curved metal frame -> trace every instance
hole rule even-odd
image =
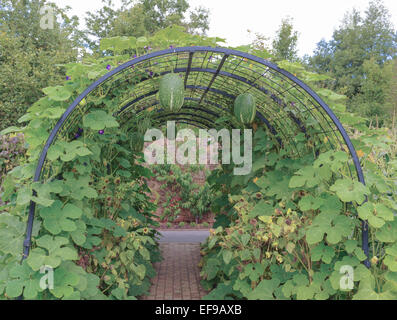
[[[269,94],[266,88],[258,88],[257,84],[251,82],[243,77],[227,72],[221,70],[224,62],[229,56],[233,56],[253,61],[266,67],[285,77],[292,82],[294,87],[299,87],[318,103],[321,108],[336,127],[343,139],[348,149],[353,161],[356,171],[358,179],[361,183],[365,184],[365,180],[358,156],[350,139],[347,133],[336,116],[323,100],[308,86],[296,77],[287,71],[280,68],[274,64],[261,58],[242,52],[236,50],[217,47],[208,47],[192,46],[162,50],[139,57],[129,61],[119,66],[91,84],[84,92],[79,95],[67,109],[55,126],[51,132],[41,154],[35,172],[33,182],[39,182],[46,158],[48,150],[54,141],[59,131],[65,122],[82,100],[95,89],[103,83],[122,71],[139,63],[150,60],[154,58],[170,54],[181,53],[189,53],[189,65],[186,71],[185,84],[189,73],[195,69],[191,67],[191,61],[192,57],[195,52],[210,52],[213,54],[222,54],[223,56],[217,69],[202,69],[198,71],[212,73],[213,77],[209,85],[201,99],[202,101],[218,74],[223,74],[227,76],[243,82],[261,91],[265,94]],[[24,242],[23,259],[25,259],[29,254],[31,244],[32,230],[36,206],[35,202],[31,201],[29,211],[25,241]],[[362,221],[362,247],[367,257],[369,256],[368,243],[368,226],[366,221]],[[367,259],[364,264],[369,267],[369,260]],[[188,122],[192,119],[181,119],[180,120]],[[261,115],[262,120],[267,120]],[[274,95],[274,99],[280,99]]]
[[[150,97],[155,95],[159,91],[151,91],[129,102],[121,108],[117,114],[118,114],[127,109],[132,105],[140,101],[145,98]],[[188,85],[186,87],[190,89],[207,90],[215,92],[221,95],[231,97],[229,98],[234,99],[237,97],[230,95],[226,92],[212,88],[203,87]],[[276,135],[277,132],[267,119],[257,110],[257,115],[266,125],[272,134]],[[221,110],[227,112],[228,110],[216,103],[209,101],[203,101],[212,105]],[[197,98],[185,97],[185,101],[194,101],[199,102],[200,99]],[[145,108],[139,111],[142,111],[153,106],[158,105],[158,101],[149,105]],[[203,109],[197,108],[197,110],[205,111]],[[210,113],[207,109],[205,112]],[[220,115],[212,114],[218,116]]]
[[[229,72],[224,72],[220,70],[213,69],[207,68],[177,68],[173,70],[175,73],[182,72],[190,73],[191,71],[198,72],[207,72],[213,74],[222,75],[230,78],[244,83],[254,87],[263,93],[269,96],[273,101],[282,106],[286,107],[285,103],[284,103],[277,97],[269,92],[266,88],[259,86],[253,82],[243,77],[235,75]],[[186,88],[196,90],[203,90],[205,93],[212,92],[231,99],[234,100],[236,97],[233,95],[221,90],[212,88],[210,87],[211,83],[208,87],[202,86],[185,85]],[[155,95],[159,91],[150,91],[132,100],[122,107],[117,113],[118,114],[129,108],[132,105],[144,99]],[[298,126],[302,132],[306,133],[306,128],[300,121],[290,110],[288,113],[288,115]],[[262,120],[274,135],[276,131],[274,128],[266,118],[262,115],[260,116]],[[159,74],[164,75],[172,71],[166,71]],[[199,103],[203,102],[207,102],[202,99],[198,99]],[[143,78],[141,81],[142,82],[151,78]],[[281,129],[279,133],[285,135]],[[224,109],[221,105],[219,109]]]

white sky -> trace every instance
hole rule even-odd
[[[282,18],[289,16],[293,18],[295,28],[299,33],[298,51],[300,55],[311,54],[319,41],[323,38],[329,40],[334,30],[338,27],[346,12],[354,8],[363,12],[368,6],[369,0],[237,0],[188,0],[192,8],[202,5],[211,11],[209,36],[215,36],[226,38],[228,44],[235,46],[250,43],[250,37],[247,30],[261,33],[268,37],[272,37],[280,25]],[[95,11],[102,6],[101,0],[51,0],[61,7],[68,5],[72,7],[71,14],[79,16],[82,23],[86,11]],[[384,3],[389,10],[394,26],[397,27],[397,0],[384,0]],[[117,5],[121,0],[114,0]]]

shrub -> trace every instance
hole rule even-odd
[[[196,173],[202,170],[206,175],[207,173],[204,166],[190,166],[183,169],[178,165],[163,164],[165,165],[155,165],[154,170],[156,173],[156,180],[159,181],[166,182],[159,188],[172,190],[172,194],[167,194],[166,202],[163,204],[164,210],[161,219],[163,220],[168,217],[169,220],[172,215],[176,219],[181,212],[181,208],[188,209],[196,220],[196,224],[200,220],[205,213],[209,212],[211,202],[213,197],[208,184],[200,185],[193,183],[192,173]],[[176,193],[181,200],[176,201],[173,199]],[[170,210],[170,205],[172,205],[174,209]]]
[[[0,135],[0,190],[1,192],[3,182],[8,172],[18,165],[25,156],[25,151],[26,151],[23,134],[21,133],[15,135]],[[0,197],[0,205],[2,205],[1,195]]]
[[[75,18],[70,18],[65,10],[58,8],[55,4],[51,5],[57,17],[51,31],[40,28],[41,10],[45,6],[45,1],[39,0],[33,0],[25,2],[19,2],[3,0],[0,15],[1,22],[0,43],[2,53],[1,58],[0,97],[0,131],[12,125],[18,125],[18,119],[26,113],[27,108],[43,96],[42,88],[62,83],[65,78],[65,70],[61,65],[77,60],[79,43],[75,40],[78,32]]]
[[[24,138],[22,133],[15,135],[0,135],[0,183],[6,174],[19,164],[19,162],[25,155],[25,151]]]

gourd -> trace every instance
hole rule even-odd
[[[235,99],[234,106],[234,114],[239,121],[245,124],[249,124],[253,122],[255,118],[256,114],[256,103],[255,98],[252,94],[248,93],[243,93],[245,94],[241,94]]]
[[[173,112],[179,111],[182,107],[184,102],[185,95],[184,90],[184,83],[182,79],[178,75],[170,73],[161,78],[160,82],[159,91],[159,97],[160,105],[167,110]]]

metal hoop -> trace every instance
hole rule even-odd
[[[183,54],[189,54],[187,68],[173,68],[174,72],[185,72],[185,86],[190,87],[187,83],[189,75],[193,72],[203,72],[211,75],[211,79],[207,87],[202,88],[204,92],[199,101],[199,106],[209,93],[222,94],[218,88],[211,88],[218,76],[222,76],[230,78],[248,87],[246,90],[256,90],[264,95],[268,95],[276,103],[284,107],[281,97],[293,89],[299,89],[299,92],[306,94],[318,105],[313,108],[305,108],[310,114],[313,109],[320,109],[321,114],[329,125],[332,124],[337,128],[331,132],[339,132],[342,138],[344,143],[348,149],[354,164],[358,180],[365,185],[365,180],[358,156],[350,139],[346,131],[341,123],[336,116],[324,101],[308,86],[295,76],[272,63],[256,56],[235,50],[217,47],[200,47],[192,46],[162,50],[145,55],[129,61],[111,71],[93,83],[73,101],[59,120],[51,132],[45,145],[42,151],[35,172],[33,182],[40,181],[41,176],[48,150],[54,141],[58,133],[69,117],[84,98],[102,84],[124,70],[140,63],[148,61],[164,56]],[[247,79],[244,75],[246,67],[240,66],[243,60],[249,61],[266,69],[261,76],[265,77],[268,72],[274,73],[281,78],[286,80],[290,85],[286,90],[277,90],[278,97],[268,89],[258,85],[255,79]],[[220,55],[219,63],[216,69],[205,67],[192,67],[192,60],[195,53],[205,53],[205,58],[210,54],[209,60],[215,55]],[[31,201],[30,204],[26,235],[24,243],[23,258],[24,260],[29,254],[31,244],[32,230],[36,206],[35,202]],[[366,221],[362,221],[362,247],[367,257],[369,256],[368,243],[368,226]],[[274,135],[277,133],[276,129],[272,126],[271,121],[262,114],[258,112],[257,117],[263,121]],[[227,60],[231,58],[241,60],[240,62],[233,64],[235,70],[230,70],[226,71],[222,70]],[[206,125],[194,119],[180,118],[179,121],[188,123],[191,122],[196,125]],[[368,268],[370,264],[368,258],[364,263]],[[233,94],[223,93],[223,95],[228,95],[233,96]],[[150,92],[144,96],[150,96]],[[236,71],[243,70],[238,74]],[[322,133],[327,134],[324,129]]]

